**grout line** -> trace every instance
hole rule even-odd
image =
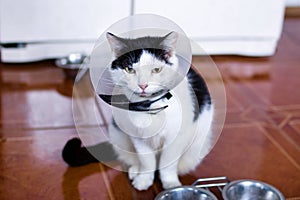
[[[285,115],[285,119],[278,125],[278,128],[282,129],[289,121],[292,117],[291,113],[290,115],[289,113],[286,117]]]
[[[233,96],[225,95],[229,97],[225,97],[227,98],[231,98],[231,99],[237,108],[241,111],[243,111],[244,107],[244,105],[238,101],[235,94],[238,90],[235,83],[230,79],[228,79],[227,82],[227,86],[223,86],[225,87],[225,91],[227,94],[227,90],[229,94],[230,92],[230,86],[232,91],[233,89],[233,93],[234,97]],[[229,100],[230,99],[226,99],[227,103]],[[239,96],[239,94],[241,93],[237,92]]]
[[[283,129],[278,128],[277,124],[276,124],[273,122],[270,127],[277,130],[280,135],[287,140],[290,144],[294,145],[297,150],[300,150],[299,147],[300,147],[296,142],[296,141],[291,138],[287,132]],[[291,128],[295,130],[293,126],[288,126]],[[296,134],[298,134],[297,131]]]
[[[88,125],[69,126],[47,127],[29,127],[13,128],[7,129],[9,128],[1,129],[0,128],[0,133],[7,132],[7,131],[12,132],[32,131],[55,130],[65,130],[69,129],[86,128],[96,128],[106,126],[103,124],[90,124]]]
[[[265,122],[244,122],[242,123],[231,123],[227,124],[225,123],[223,127],[224,128],[240,128],[247,127],[260,126],[265,125]]]
[[[295,125],[299,124],[300,126],[300,119],[294,119],[296,120],[291,120],[289,124],[292,125],[294,125],[297,124]]]
[[[263,106],[268,106],[269,104],[269,103],[266,98],[263,98],[261,94],[258,93],[257,90],[256,90],[249,85],[252,85],[248,82],[243,80],[243,82],[248,89],[249,90],[257,97],[258,97],[258,98],[263,104]]]
[[[243,109],[245,110],[240,113],[241,118],[246,119],[244,120],[249,120],[249,117],[246,116],[250,114],[252,110],[254,110],[253,106],[250,105],[250,106],[245,109]]]
[[[299,152],[300,150],[300,146],[298,142],[299,142],[297,139],[297,141],[293,139],[290,135],[291,134],[286,134],[285,132],[285,130],[281,130],[284,132],[282,133],[285,133],[284,135],[286,135],[286,138],[291,144],[295,145],[296,148]],[[298,131],[298,130],[293,126],[288,127],[291,128],[294,132],[296,136],[299,136],[300,135]],[[279,132],[281,133],[280,130]]]
[[[3,139],[7,142],[12,142],[27,141],[32,140],[36,137],[32,136],[23,136],[21,137],[10,137]]]
[[[286,200],[300,200],[300,197],[289,197],[291,198],[287,198]]]
[[[269,122],[271,127],[276,129],[290,144],[294,145],[296,149],[299,149],[299,145],[287,134],[286,133],[283,128],[287,124],[289,124],[289,120],[291,120],[294,115],[287,112],[287,113],[282,111],[276,110],[275,110],[271,107],[269,107],[270,111],[272,111],[276,113],[277,114],[284,114],[284,118],[278,125],[275,121],[274,123],[274,119],[268,115],[267,116],[268,122]],[[294,127],[291,126],[291,129],[292,127],[295,131]],[[298,134],[297,130],[296,133]],[[268,123],[267,125],[269,125]]]
[[[300,129],[295,126],[296,125],[300,125],[300,120],[293,120],[295,121],[290,121],[290,123],[289,124],[292,129],[294,129],[297,135],[300,135]]]
[[[233,108],[228,109],[227,107],[226,113],[231,114],[237,114],[241,113],[243,109]]]
[[[300,109],[300,104],[291,104],[293,105],[289,104],[291,105],[284,105],[274,106],[270,106],[270,109],[276,111],[282,111]]]
[[[7,142],[22,141],[33,140],[40,136],[44,136],[44,134],[31,134],[33,135],[25,136],[16,136],[0,137],[0,141],[9,141]],[[77,136],[79,135],[74,133],[70,133],[64,134],[61,133],[57,134],[47,134],[47,137],[52,138],[56,138],[54,137],[58,138],[62,136],[70,136],[71,138],[71,136],[75,137],[73,136]],[[80,135],[84,136],[88,136],[91,134],[87,133],[85,133]]]
[[[73,126],[61,126],[57,127],[53,126],[54,127],[28,127],[12,128],[8,128],[0,129],[0,132],[11,131],[9,132],[13,131],[17,132],[24,131],[29,131],[34,130],[32,131],[37,130],[35,131],[44,130],[52,130],[67,129],[74,129],[77,127]]]
[[[115,198],[112,191],[111,186],[110,186],[108,177],[104,168],[102,164],[100,162],[99,165],[102,177],[105,185],[108,192],[109,199],[111,200],[115,200]]]
[[[300,170],[300,166],[287,152],[278,142],[274,139],[270,135],[263,127],[259,126],[257,126],[258,129],[262,131],[265,136],[273,143],[286,158],[299,170]]]
[[[291,129],[293,129],[296,135],[300,135],[300,130],[293,125],[294,124],[289,124]],[[297,146],[299,147],[298,143]],[[284,131],[284,130],[283,129],[283,131]]]
[[[231,80],[227,82],[231,83],[232,86],[234,86],[234,88],[236,91],[234,92],[238,93],[236,94],[242,97],[244,97],[244,94],[243,94],[241,89],[237,87],[241,85],[240,84],[236,84],[235,82],[230,79]],[[240,79],[239,83],[240,83],[244,84],[245,88],[246,89],[247,89],[251,92],[253,93],[253,91],[251,91],[247,85],[247,81],[246,81],[242,79]],[[248,105],[252,105],[251,102],[251,100],[247,99],[246,104],[247,105],[240,104],[242,105],[242,108],[246,107],[245,106],[247,107]],[[256,95],[251,95],[248,97],[256,97]],[[239,102],[238,99],[237,102]]]

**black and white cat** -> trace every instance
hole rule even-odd
[[[107,38],[115,57],[111,64],[110,73],[118,88],[118,91],[122,91],[131,102],[139,102],[126,105],[128,110],[112,106],[113,120],[109,128],[110,141],[117,155],[118,159],[128,166],[128,174],[133,186],[139,190],[145,190],[153,184],[155,170],[159,170],[160,179],[165,189],[181,185],[178,176],[194,170],[208,152],[212,145],[211,136],[211,128],[213,119],[214,109],[208,89],[202,77],[191,68],[185,78],[175,87],[169,87],[176,79],[174,75],[180,66],[178,57],[175,48],[178,36],[176,32],[172,32],[162,37],[142,37],[134,39],[121,38],[107,32]]]

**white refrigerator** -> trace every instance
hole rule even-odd
[[[281,33],[284,15],[285,0],[253,0],[249,1],[233,0],[187,0],[183,1],[175,0],[105,0],[13,0],[0,0],[0,28],[1,58],[2,62],[28,62],[63,57],[73,53],[90,54],[97,39],[110,25],[131,14],[150,13],[157,14],[169,18],[179,25],[186,33],[189,38],[195,42],[192,48],[194,55],[203,53],[199,46],[208,54],[213,55],[221,54],[226,55],[231,54],[249,56],[269,56],[274,54]]]

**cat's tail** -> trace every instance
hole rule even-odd
[[[117,159],[117,157],[115,153],[111,144],[107,142],[100,143],[96,145],[87,147],[83,147],[81,146],[82,142],[79,138],[73,138],[68,141],[64,147],[62,153],[63,160],[69,165],[73,167],[85,165],[91,163],[103,161],[103,162],[112,161]]]

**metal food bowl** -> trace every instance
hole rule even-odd
[[[155,200],[218,200],[217,198],[213,193],[208,190],[208,188],[213,187],[218,187],[223,186],[227,184],[228,183],[223,181],[228,179],[226,178],[228,177],[212,177],[210,178],[202,178],[197,180],[190,186],[182,186],[174,188],[169,189],[159,193]],[[223,182],[213,183],[213,181],[221,181]],[[202,189],[205,188],[207,189]]]
[[[217,199],[214,194],[213,195],[210,191],[192,186],[180,186],[182,187],[178,187],[166,190],[160,193],[155,199],[156,200],[217,200]]]
[[[281,192],[272,186],[263,182],[258,181],[254,180],[239,180],[231,182],[224,187],[222,193],[224,200],[283,200],[285,199]]]
[[[56,66],[57,66],[63,69],[66,76],[66,78],[76,79],[75,78],[76,76],[80,67],[83,65],[81,64],[87,63],[89,60],[89,58],[85,55],[81,53],[72,53],[67,56],[62,58],[60,58],[55,61]]]
[[[239,180],[230,182],[227,177],[220,177],[202,178],[197,180],[190,186],[183,186],[170,189],[159,193],[155,200],[217,200],[215,195],[209,191],[209,188],[217,187],[222,194],[224,200],[285,200],[285,198],[279,190],[272,186],[266,183],[260,181],[252,180]]]

